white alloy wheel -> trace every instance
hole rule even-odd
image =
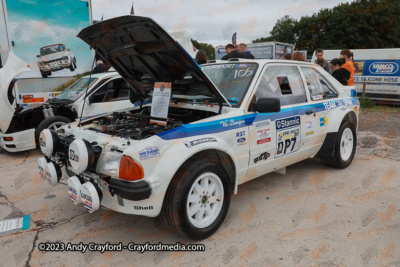
[[[67,124],[68,123],[62,122],[55,122],[51,124],[48,128],[49,129],[51,129],[55,131],[59,128]]]
[[[193,226],[199,228],[203,228],[207,227],[213,223],[216,219],[220,213],[223,205],[224,197],[224,188],[220,178],[214,173],[209,172],[203,174],[198,177],[190,188],[186,206],[189,219]]]
[[[354,139],[352,131],[348,128],[346,128],[343,132],[340,143],[340,154],[341,158],[343,161],[347,161],[350,157],[352,155],[354,143]]]

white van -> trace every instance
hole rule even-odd
[[[354,83],[357,90],[357,97],[362,95],[364,80],[366,84],[366,96],[383,104],[400,104],[400,48],[395,49],[363,49],[351,50],[354,54],[355,72],[354,79]],[[340,57],[340,50],[324,50],[324,58],[328,61]],[[315,51],[312,58],[312,62],[316,62]]]

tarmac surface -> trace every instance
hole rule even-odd
[[[206,240],[198,241],[189,240],[168,229],[160,219],[121,214],[105,210],[89,214],[82,205],[73,205],[67,193],[65,182],[52,188],[38,176],[36,159],[42,155],[39,150],[12,154],[1,151],[0,156],[0,220],[22,217],[29,214],[31,219],[29,230],[0,234],[0,266],[109,266],[113,265],[126,266],[343,266],[400,266],[400,158],[399,151],[400,118],[397,114],[367,113],[362,115],[358,136],[357,154],[351,166],[343,170],[324,167],[318,159],[309,159],[288,167],[286,175],[275,173],[269,174],[239,186],[239,193],[233,197],[228,215],[218,232]],[[124,250],[104,252],[88,251],[84,253],[71,251],[44,252],[39,250],[39,243],[58,242],[87,245],[92,242],[99,244],[112,243],[159,244],[174,244],[178,242],[185,244],[205,244],[205,251],[142,252]]]

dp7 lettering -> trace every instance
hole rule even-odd
[[[276,121],[276,141],[277,139],[275,159],[294,152],[298,151],[300,142],[301,134],[301,129],[300,116],[291,117],[283,119]]]

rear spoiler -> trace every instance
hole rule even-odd
[[[344,90],[347,95],[351,97],[355,97],[357,96],[357,92],[355,86],[343,86]]]

